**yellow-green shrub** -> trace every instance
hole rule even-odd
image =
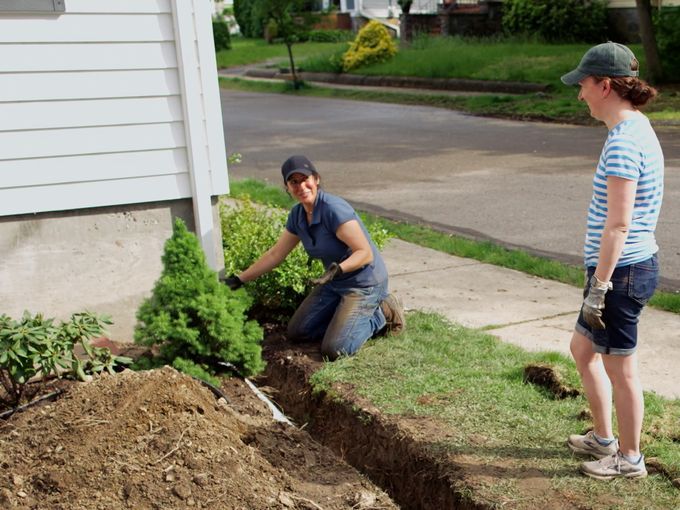
[[[386,61],[392,57],[397,53],[397,47],[389,33],[388,29],[380,23],[376,21],[369,21],[359,32],[347,51],[343,56],[343,70],[346,72],[359,67],[373,63]]]

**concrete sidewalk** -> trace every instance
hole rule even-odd
[[[490,334],[531,351],[557,351],[570,356],[569,344],[582,299],[581,289],[512,270],[446,254],[392,238],[383,252],[390,276],[390,290],[402,298],[405,308],[437,312],[453,322],[472,328],[488,327]],[[639,357],[643,389],[671,398],[680,398],[680,378],[677,374],[680,367],[680,315],[646,308],[640,321],[639,334]]]

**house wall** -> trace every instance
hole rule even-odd
[[[112,338],[131,339],[136,309],[160,274],[160,258],[164,241],[170,235],[174,216],[184,218],[197,234],[212,268],[222,268],[221,238],[215,197],[228,192],[227,168],[210,15],[210,2],[197,0],[66,0],[63,14],[0,12],[0,257],[0,312],[16,316],[25,309],[61,318],[84,309],[113,314]]]

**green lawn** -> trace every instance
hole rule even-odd
[[[655,456],[668,475],[654,474],[635,483],[623,479],[605,483],[582,476],[576,471],[580,459],[573,456],[564,444],[569,434],[581,433],[590,426],[589,420],[582,418],[587,402],[583,396],[559,400],[545,388],[524,382],[524,367],[532,363],[551,367],[568,388],[582,389],[575,367],[570,359],[555,353],[529,353],[482,332],[451,324],[434,314],[416,312],[408,314],[408,328],[400,336],[368,342],[357,355],[326,364],[312,376],[312,384],[332,394],[333,383],[347,383],[384,413],[431,420],[444,432],[424,438],[439,453],[465,456],[465,462],[483,466],[499,466],[506,473],[494,483],[476,485],[469,498],[485,507],[526,509],[551,508],[540,491],[527,491],[524,478],[527,473],[548,485],[574,508],[656,509],[680,507],[680,491],[672,486],[671,479],[680,476],[680,449],[679,439],[680,401],[670,401],[647,393],[642,443],[647,459]]]
[[[416,39],[409,47],[400,49],[396,56],[387,62],[364,67],[353,72],[356,74],[402,76],[414,76],[430,78],[458,78],[546,83],[557,86],[561,75],[573,69],[590,45],[586,44],[543,44],[532,42],[500,41],[494,40],[432,37]],[[308,70],[324,70],[318,57],[315,65],[304,63]],[[642,53],[640,45],[633,45],[632,50],[637,53]]]
[[[404,104],[428,105],[458,110],[473,114],[519,119],[541,120],[574,123],[592,123],[586,107],[577,100],[577,89],[564,86],[559,80],[560,76],[575,67],[589,44],[544,44],[532,42],[487,40],[473,40],[437,37],[419,39],[408,48],[403,48],[391,61],[358,69],[355,74],[522,81],[548,84],[551,90],[546,94],[507,95],[493,94],[474,97],[462,96],[454,97],[433,91],[426,94],[414,94],[397,90],[390,92],[338,89],[316,85],[294,92],[298,94]],[[265,61],[272,58],[286,59],[286,51],[284,45],[269,45],[261,40],[234,39],[233,49],[218,53],[218,66],[225,67]],[[320,72],[336,72],[338,58],[346,48],[347,43],[305,43],[292,46],[298,66],[307,71]],[[680,86],[660,86],[661,95],[645,109],[652,121],[662,124],[680,124]],[[289,92],[289,88],[279,83],[264,85],[251,82],[229,82],[224,80],[223,87],[272,92]],[[644,70],[644,53],[640,45],[631,45],[632,49],[639,56]]]

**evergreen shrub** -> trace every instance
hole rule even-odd
[[[603,0],[505,0],[503,7],[502,27],[506,34],[532,37],[537,36],[546,42],[604,42],[607,29],[607,2]]]
[[[254,0],[234,0],[233,6],[234,16],[239,26],[240,33],[245,37],[250,38],[259,38],[263,36],[267,16],[263,13],[259,4]]]
[[[231,48],[231,42],[228,23],[224,19],[220,18],[214,18],[212,22],[213,34],[215,49],[215,51],[226,50]]]
[[[343,70],[346,72],[357,68],[363,66],[388,60],[394,56],[397,52],[397,47],[387,28],[380,23],[372,20],[361,29],[343,57]]]
[[[135,332],[135,343],[159,347],[159,356],[152,364],[170,364],[178,369],[199,377],[202,371],[216,372],[214,368],[217,361],[233,362],[246,375],[256,374],[264,368],[260,343],[263,337],[263,330],[255,321],[247,320],[246,314],[253,301],[244,290],[233,291],[218,281],[216,273],[208,267],[204,254],[195,235],[189,232],[181,218],[174,222],[172,237],[166,241],[162,258],[163,266],[162,274],[155,284],[151,296],[143,302],[138,311]]]

